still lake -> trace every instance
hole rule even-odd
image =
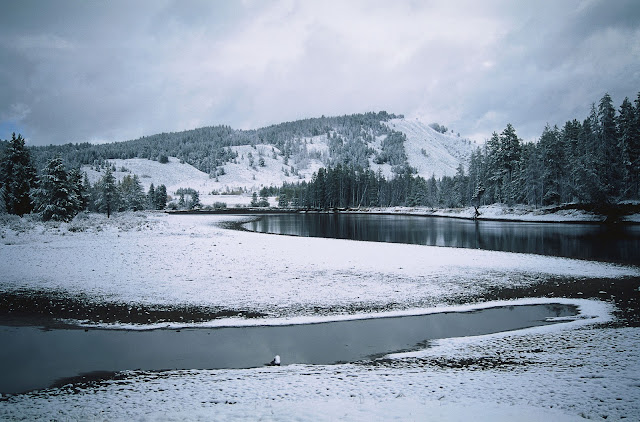
[[[248,230],[258,232],[299,236],[350,239],[354,240],[454,247],[537,254],[629,264],[640,265],[640,225],[610,224],[538,223],[494,221],[478,221],[440,217],[328,213],[266,214],[242,226]]]

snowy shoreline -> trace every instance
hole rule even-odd
[[[385,215],[432,217],[441,217],[468,220],[534,223],[591,224],[607,224],[607,216],[578,209],[557,209],[553,207],[535,209],[527,206],[518,206],[510,207],[499,204],[478,207],[480,215],[476,216],[474,207],[443,209],[424,207],[381,207],[349,209],[313,210],[274,207],[266,208],[253,208],[249,207],[231,208],[226,208],[218,210],[195,210],[167,211],[168,214],[183,215],[235,215],[293,213],[350,214]],[[629,214],[620,217],[615,224],[640,224],[640,214]],[[270,198],[271,202],[276,202],[274,198]]]
[[[530,207],[522,206],[509,207],[505,205],[495,204],[478,207],[480,215],[476,217],[474,206],[458,209],[434,209],[426,207],[403,207],[373,208],[358,210],[348,210],[342,212],[387,215],[406,215],[432,217],[443,217],[470,220],[534,223],[592,224],[603,224],[606,220],[606,216],[590,212],[573,209],[560,210],[550,213],[551,208],[534,209]],[[622,217],[618,223],[627,224],[640,224],[640,214],[632,214]]]
[[[317,324],[342,321],[352,321],[383,318],[392,318],[410,316],[420,316],[444,313],[462,313],[494,308],[527,305],[537,305],[558,304],[576,306],[578,310],[578,315],[564,319],[557,318],[552,321],[564,321],[571,327],[589,324],[600,324],[612,321],[611,306],[603,302],[585,299],[566,298],[556,297],[552,298],[538,297],[526,298],[454,305],[445,305],[426,308],[416,308],[384,312],[369,312],[350,314],[343,314],[265,318],[248,318],[237,317],[213,319],[208,321],[187,323],[181,322],[152,323],[148,324],[132,324],[120,323],[102,324],[84,323],[80,321],[69,321],[69,326],[73,327],[139,331],[162,329],[212,328],[299,325]]]
[[[560,285],[580,295],[586,281],[599,278],[607,281],[594,284],[596,291],[585,296],[586,313],[606,319],[580,319],[564,324],[495,335],[438,340],[419,353],[369,365],[353,364],[319,366],[297,365],[246,370],[132,371],[109,380],[6,397],[0,401],[0,419],[212,420],[264,419],[269,420],[386,420],[390,419],[491,420],[578,420],[584,417],[595,419],[640,418],[640,328],[604,322],[615,310],[607,303],[620,293],[601,286],[628,285],[625,295],[636,295],[640,269],[634,267],[543,256],[451,248],[281,236],[226,230],[217,226],[223,221],[240,221],[246,216],[122,214],[108,220],[100,215],[82,216],[70,223],[52,224],[12,220],[0,226],[2,259],[0,291],[37,290],[64,292],[106,302],[204,306],[260,311],[271,321],[302,321],[409,313],[422,309],[468,309],[506,301],[477,300],[495,289],[520,289],[533,297],[512,302],[542,301],[579,303],[574,299],[536,298],[531,286]]]

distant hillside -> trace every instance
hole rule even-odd
[[[401,132],[406,135],[407,141],[405,145],[409,165],[417,170],[417,174],[425,178],[430,178],[433,174],[437,178],[444,176],[455,176],[458,166],[462,163],[466,169],[472,152],[477,146],[472,140],[462,138],[451,131],[443,133],[437,131],[425,123],[415,119],[411,120],[402,118],[390,120],[387,124],[391,129]]]
[[[97,178],[106,160],[116,167],[116,176],[122,177],[128,173],[137,174],[147,189],[150,183],[166,185],[171,193],[172,188],[193,187],[205,195],[212,192],[255,191],[262,187],[311,179],[312,174],[322,167],[341,165],[369,168],[389,178],[396,174],[411,172],[426,178],[432,177],[453,176],[461,163],[466,164],[474,147],[473,143],[450,132],[443,133],[418,120],[408,120],[400,116],[382,112],[335,117],[325,117],[289,122],[249,131],[236,130],[226,126],[208,127],[181,132],[157,134],[131,141],[99,145],[81,144],[31,148],[37,168],[42,168],[48,159],[56,154],[61,154],[70,167],[82,166],[93,183]]]

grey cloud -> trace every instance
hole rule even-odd
[[[440,1],[399,4],[358,2],[169,1],[51,2],[27,1],[6,3],[0,21],[0,128],[18,127],[33,144],[129,139],[148,134],[212,124],[228,124],[234,127],[254,127],[305,117],[350,113],[382,109],[396,113],[423,114],[461,132],[483,137],[511,122],[525,139],[538,136],[547,122],[561,124],[567,119],[585,117],[590,104],[608,91],[619,105],[625,95],[634,96],[640,84],[637,67],[640,35],[640,8],[635,1],[535,1],[529,2],[493,1],[456,4]]]

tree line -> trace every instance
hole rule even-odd
[[[626,97],[616,113],[610,94],[605,94],[597,104],[593,104],[589,115],[582,122],[576,119],[567,122],[561,127],[547,125],[536,143],[523,143],[517,136],[513,127],[509,124],[501,134],[494,133],[489,141],[471,156],[465,190],[466,202],[475,201],[480,204],[500,202],[511,204],[520,203],[539,206],[574,202],[604,204],[640,198],[640,92],[634,104]]]
[[[326,133],[332,155],[327,167],[319,169],[310,181],[269,188],[268,193],[278,195],[280,206],[323,209],[327,208],[409,206],[454,207],[497,203],[520,203],[538,206],[571,202],[602,204],[640,198],[640,92],[633,103],[626,97],[617,111],[609,95],[605,94],[584,120],[569,120],[561,127],[546,125],[538,141],[525,143],[517,136],[515,128],[509,123],[501,133],[494,132],[489,140],[472,154],[467,168],[460,164],[455,176],[421,178],[407,163],[403,134],[391,130],[381,123],[397,116],[384,112],[328,118],[310,119],[277,125],[253,131],[235,131],[227,127],[203,128],[171,135],[163,134],[119,144],[26,148],[23,137],[15,135],[0,148],[0,210],[19,215],[36,212],[46,219],[67,220],[83,209],[105,212],[109,215],[116,210],[163,209],[167,203],[166,187],[159,186],[144,193],[137,176],[127,176],[117,183],[108,164],[102,179],[91,185],[75,166],[68,165],[82,153],[89,153],[80,161],[103,162],[100,151],[110,151],[109,156],[120,154],[118,158],[144,157],[139,148],[163,161],[177,149],[188,156],[209,160],[234,156],[228,146],[245,142],[272,143],[287,157],[295,151],[294,137]],[[368,167],[368,157],[374,152],[366,145],[379,135],[386,135],[382,142],[382,150],[372,158],[375,162],[392,164],[393,177],[388,179]],[[36,172],[30,153],[41,156],[44,150],[68,152],[50,158],[42,164],[40,175]],[[200,201],[196,191],[184,190],[180,195],[179,206],[197,207]],[[208,154],[205,149],[220,147],[226,151]],[[219,142],[211,142],[210,136],[219,137]]]
[[[118,211],[152,209],[164,209],[168,198],[165,185],[161,185],[156,188],[151,184],[148,194],[144,192],[137,175],[126,175],[122,181],[116,181],[111,166],[107,165],[103,176],[93,186],[89,181],[87,175],[76,168],[67,171],[61,155],[57,155],[49,160],[39,174],[33,166],[29,150],[25,146],[23,137],[14,133],[0,158],[0,211],[21,216],[31,213],[37,214],[45,221],[69,221],[80,212],[86,210],[106,213],[108,217],[114,212]]]
[[[633,103],[626,97],[617,112],[610,96],[606,93],[597,104],[592,104],[590,115],[581,122],[576,119],[566,122],[562,128],[546,126],[537,142],[524,143],[517,135],[515,128],[510,124],[499,134],[495,131],[487,142],[473,152],[467,169],[460,165],[455,176],[426,179],[413,175],[410,167],[396,166],[391,180],[364,167],[339,165],[319,169],[310,182],[287,184],[273,190],[282,197],[279,203],[283,206],[324,209],[326,208],[409,206],[453,207],[499,203],[513,204],[517,203],[539,206],[569,203],[605,204],[640,198],[640,93]],[[402,159],[401,136],[392,133],[387,139],[387,147],[393,154],[386,154],[384,149],[375,159],[381,162],[400,163]]]

